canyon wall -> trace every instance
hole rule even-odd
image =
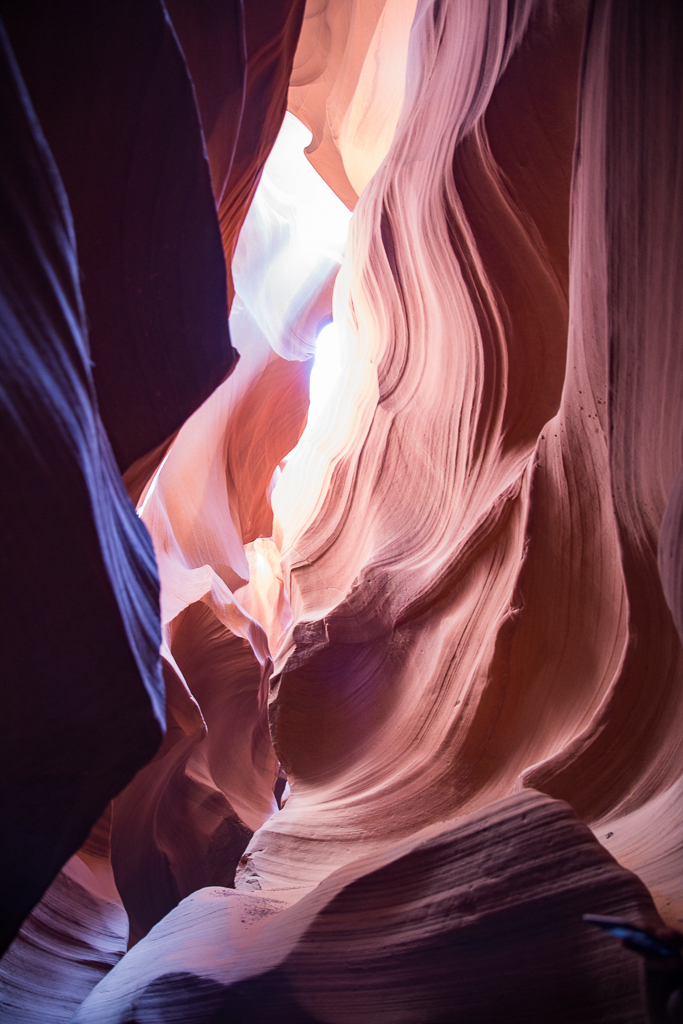
[[[45,84],[61,73],[46,64],[48,28],[35,44],[13,4],[0,5],[21,70],[7,45],[7,115],[19,135],[4,173],[29,183],[24,201],[12,177],[7,224],[26,224],[8,263],[25,275],[7,279],[8,310],[20,279],[32,366],[64,349],[84,383],[96,443],[63,492],[73,501],[87,483],[96,524],[118,508],[134,550],[115,546],[110,528],[95,535],[126,629],[116,656],[131,661],[139,631],[128,625],[133,610],[146,624],[146,658],[110,684],[63,632],[52,677],[35,672],[45,692],[61,687],[65,720],[76,739],[55,723],[57,744],[75,758],[86,735],[90,757],[80,759],[49,819],[36,792],[50,717],[33,734],[29,713],[37,704],[30,687],[17,734],[16,805],[35,808],[48,837],[81,815],[60,846],[21,859],[30,882],[7,939],[37,902],[0,966],[5,1019],[79,1022],[266,1020],[350,1022],[646,1021],[642,962],[612,939],[591,932],[582,912],[615,914],[656,926],[682,924],[683,9],[671,0],[310,0],[303,3],[166,4],[135,7],[140,39],[156,39],[155,74],[171,76],[177,95],[159,84],[128,101],[152,155],[136,152],[123,177],[149,183],[161,234],[136,217],[110,281],[111,266],[95,256],[99,225],[83,207],[83,122],[62,117]],[[61,537],[70,582],[79,557],[93,568],[81,523],[37,503],[50,529],[24,513],[58,470],[53,429],[37,413],[48,394],[72,407],[62,370],[56,385],[38,372],[25,410],[7,420],[37,431],[30,458],[13,456],[17,483],[13,530],[28,547],[37,530],[47,550]],[[306,423],[315,335],[333,316],[341,366],[324,414]],[[125,324],[125,359],[104,340],[106,294],[116,286],[140,296],[141,319]],[[307,206],[341,217],[334,203],[353,209],[345,252],[302,221]],[[88,592],[82,617],[68,613],[74,636],[106,638],[108,620]],[[9,621],[27,622],[24,551],[17,544]],[[159,170],[159,142],[147,135],[146,117],[160,134],[177,104],[172,170]],[[313,167],[339,198],[326,200],[310,166],[287,173],[287,150],[305,150]],[[130,390],[107,367],[151,388],[138,419]],[[57,641],[16,646],[53,664]],[[61,622],[50,606],[31,625],[37,638]],[[106,439],[108,433],[139,517],[126,501]],[[140,252],[160,250],[154,287]],[[162,583],[157,617],[149,533]],[[156,335],[144,326],[164,315],[174,323]],[[28,263],[24,237],[46,241]],[[8,318],[7,338],[29,350]]]

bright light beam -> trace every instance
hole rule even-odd
[[[339,348],[339,339],[335,324],[332,322],[325,326],[317,335],[315,360],[310,379],[310,402],[308,418],[308,424],[312,425],[325,411],[341,371],[341,362]]]

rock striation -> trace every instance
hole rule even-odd
[[[647,889],[617,864],[563,803],[527,791],[452,822],[441,822],[380,853],[366,855],[335,871],[295,904],[287,906],[287,893],[244,892],[207,888],[187,898],[120,962],[77,1011],[73,1024],[174,1020],[190,1012],[198,1023],[232,1018],[265,1022],[279,1017],[293,1024],[416,1021],[492,1021],[502,1011],[515,1023],[529,1020],[641,1022],[646,1019],[639,1005],[639,978],[628,954],[615,943],[609,949],[585,927],[577,910],[587,904],[645,919],[653,912]]]

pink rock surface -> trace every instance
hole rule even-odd
[[[410,58],[430,70],[413,81],[391,151],[356,208],[344,281],[348,331],[366,371],[347,378],[346,404],[356,403],[355,431],[339,419],[329,430],[323,460],[312,445],[290,460],[276,497],[286,582],[296,620],[276,659],[271,721],[277,754],[289,772],[293,797],[253,840],[241,885],[282,886],[283,874],[299,883],[345,858],[357,842],[376,841],[530,784],[569,801],[627,865],[648,880],[670,924],[683,917],[677,849],[680,763],[680,644],[665,606],[655,558],[659,526],[680,460],[680,430],[668,428],[680,413],[680,303],[678,221],[663,214],[681,200],[677,141],[670,160],[661,160],[648,134],[679,139],[680,93],[673,84],[681,27],[671,7],[620,17],[601,4],[591,18],[579,92],[578,148],[574,166],[569,274],[560,244],[569,209],[573,101],[582,35],[582,7],[534,10],[522,41],[510,61],[504,22],[478,20],[479,5],[437,8],[419,7]],[[658,57],[658,75],[623,78],[638,59],[632,48],[641,37]],[[287,503],[315,464],[325,495]],[[555,86],[534,102],[544,68],[551,67]],[[514,109],[520,134],[511,134],[505,113]],[[623,187],[631,200],[605,205]],[[499,71],[481,79],[481,62]]]
[[[506,1021],[583,1021],[644,1022],[639,996],[639,966],[615,941],[608,945],[580,920],[583,905],[645,921],[657,919],[645,886],[613,861],[566,805],[528,791],[454,821],[441,822],[389,848],[352,861],[331,874],[295,904],[287,906],[287,893],[245,893],[213,888],[201,890],[181,903],[110,974],[75,1013],[74,1024],[180,1020],[190,1013],[197,1023],[225,1019],[339,1024],[449,1021],[490,1022],[504,1012]]]
[[[384,158],[393,137],[403,101],[408,41],[416,5],[415,0],[317,0],[307,5],[290,81],[288,107],[311,130],[313,138],[305,151],[312,165],[349,208],[353,209],[361,192]]]

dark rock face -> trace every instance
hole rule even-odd
[[[101,416],[121,471],[171,436],[232,369],[236,358],[228,337],[225,268],[209,173],[192,85],[180,49],[161,4],[154,0],[86,4],[36,1],[2,4],[2,15],[33,103],[65,186],[74,220],[96,389]]]
[[[64,862],[84,842],[96,817],[158,747],[165,715],[159,655],[158,579],[150,539],[124,490],[98,410],[92,378],[73,227],[64,188],[3,33],[2,82],[3,143],[0,164],[2,179],[0,296],[2,380],[2,467],[3,481],[2,617],[4,634],[1,671],[5,733],[2,793],[2,942],[5,947]]]

